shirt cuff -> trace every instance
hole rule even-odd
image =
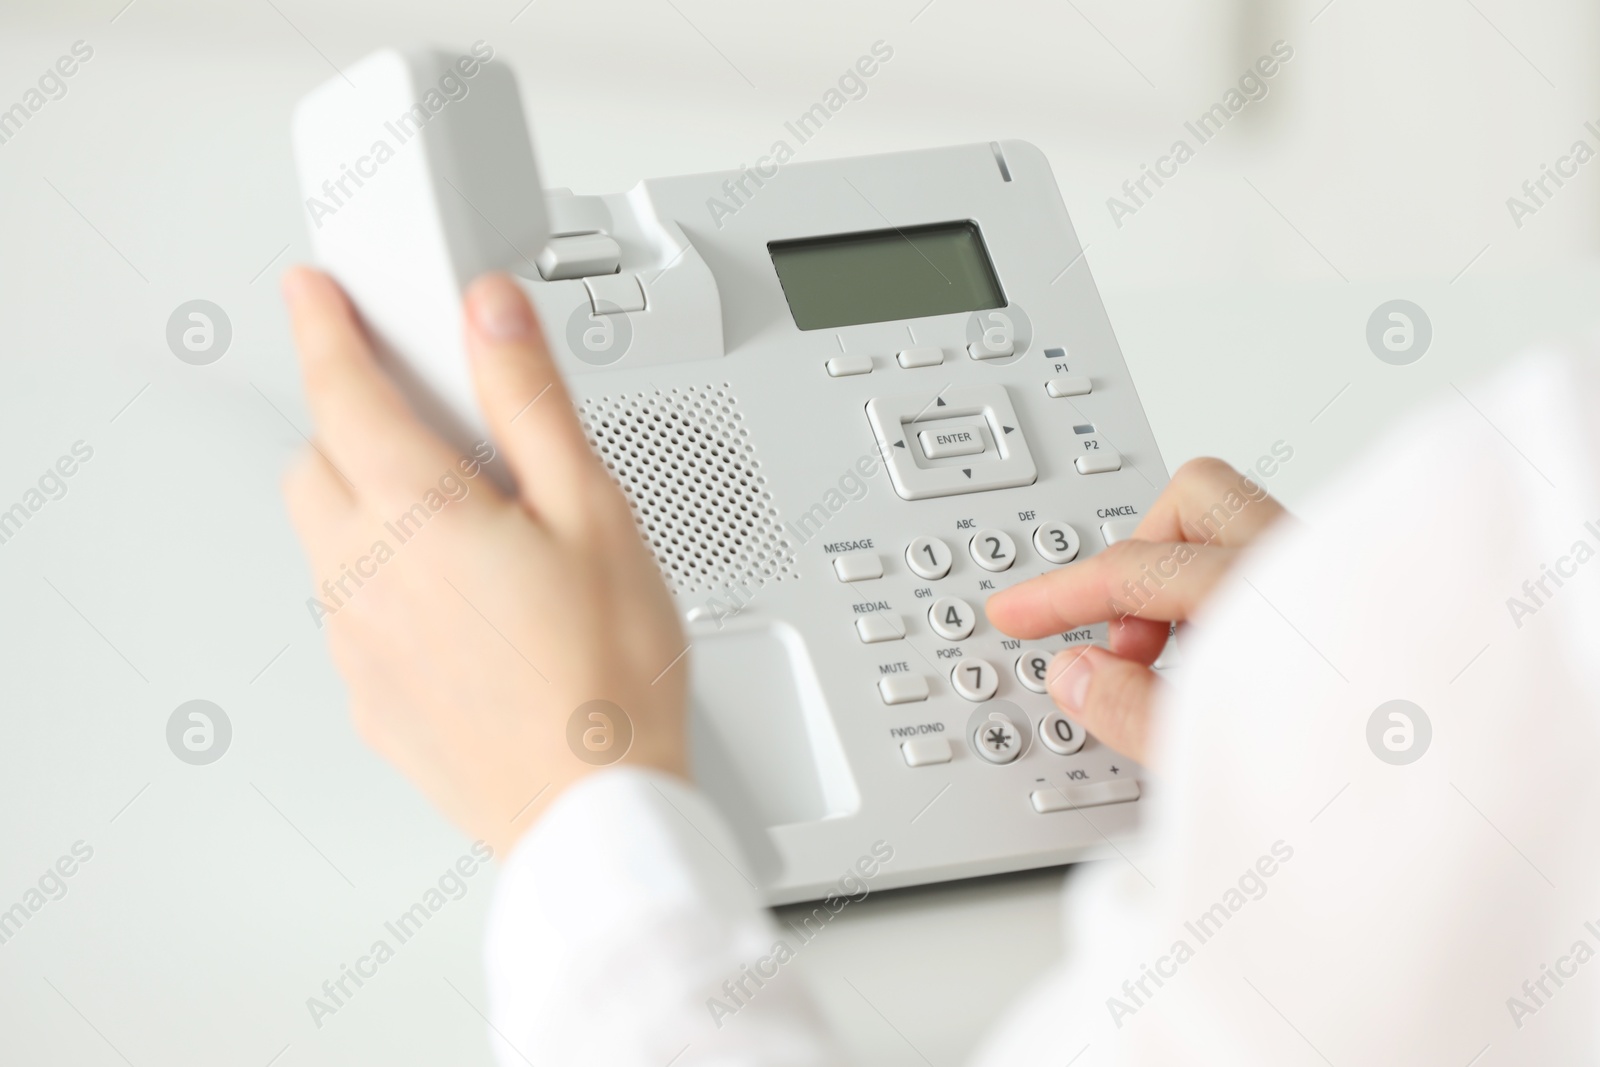
[[[825,1063],[814,1015],[794,977],[784,974],[746,1001],[729,1001],[724,985],[773,950],[778,934],[732,832],[704,795],[677,776],[631,767],[614,767],[588,776],[565,790],[504,860],[491,905],[485,951],[494,1042],[502,1062],[648,1064],[705,1062],[749,1041],[764,1046],[781,1032],[789,1054],[773,1058],[759,1054],[747,1062]],[[731,1022],[715,1001],[741,1016]]]

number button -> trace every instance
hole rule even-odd
[[[972,539],[969,545],[970,552],[974,560],[985,569],[992,572],[1004,571],[1012,566],[1016,559],[1016,546],[1011,537],[1002,531],[987,529],[979,531]]]
[[[953,688],[964,699],[975,702],[986,701],[994,696],[998,687],[998,671],[988,661],[981,659],[968,659],[955,664],[950,675]]]
[[[909,567],[917,576],[925,580],[936,580],[944,577],[949,573],[953,560],[953,554],[949,548],[941,539],[933,537],[919,537],[912,541],[906,551],[906,559]]]
[[[1032,538],[1034,546],[1041,556],[1052,563],[1063,564],[1073,561],[1080,551],[1080,539],[1073,527],[1065,523],[1050,522],[1037,527]]]
[[[930,624],[939,636],[952,641],[965,639],[973,632],[976,621],[976,613],[972,606],[962,599],[954,597],[945,597],[936,601],[929,610]]]
[[[1059,711],[1054,711],[1039,722],[1039,733],[1041,741],[1053,752],[1060,755],[1071,755],[1082,749],[1086,740],[1086,735],[1082,727],[1074,723]]]
[[[1042,694],[1048,691],[1049,667],[1053,657],[1051,653],[1041,650],[1029,650],[1018,658],[1015,665],[1015,672],[1023,686],[1033,692]]]

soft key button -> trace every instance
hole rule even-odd
[[[583,283],[588,291],[593,312],[598,315],[644,311],[646,305],[643,291],[637,276],[630,274],[614,274],[585,278]]]
[[[865,355],[833,357],[826,361],[825,368],[828,374],[833,377],[853,376],[870,373],[873,369],[872,357]]]
[[[967,347],[968,355],[975,360],[984,360],[1010,357],[1015,354],[1015,346],[1011,331],[991,330],[985,332],[980,341],[970,343]]]
[[[614,239],[600,232],[579,235],[552,237],[537,257],[536,264],[541,276],[548,281],[572,279],[595,275],[614,275],[619,269],[620,247]]]
[[[998,686],[998,670],[984,659],[963,659],[953,667],[950,675],[952,686],[958,695],[969,701],[982,702],[994,696]]]
[[[986,444],[981,430],[976,423],[944,426],[921,430],[917,436],[923,452],[928,459],[936,459],[977,454],[986,451]]]
[[[860,640],[865,643],[876,643],[902,639],[905,635],[898,616],[881,613],[875,613],[857,618],[855,624]]]
[[[990,529],[984,529],[977,532],[969,543],[969,550],[973,560],[986,570],[993,572],[1003,571],[1010,568],[1017,558],[1016,545],[1010,536],[1002,531]]]
[[[884,572],[881,558],[874,552],[863,551],[843,554],[833,557],[833,567],[840,582],[854,582],[881,578]]]
[[[938,764],[950,762],[952,755],[951,745],[947,739],[939,737],[920,737],[903,742],[901,748],[906,764],[912,767]]]
[[[962,599],[954,597],[944,597],[936,601],[929,610],[929,618],[930,624],[939,636],[952,641],[965,639],[973,632],[976,621],[976,613],[972,606]]]
[[[942,348],[931,346],[917,346],[900,351],[896,357],[901,367],[908,368],[917,368],[940,365],[944,360],[944,353]]]
[[[880,694],[885,704],[893,705],[923,701],[928,698],[929,688],[926,679],[917,674],[897,674],[878,679],[878,686]]]
[[[908,567],[919,577],[925,580],[936,580],[945,577],[950,571],[953,560],[953,555],[949,547],[939,538],[925,536],[914,539],[905,551]]]

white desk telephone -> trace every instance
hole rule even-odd
[[[535,303],[593,446],[621,485],[689,625],[694,774],[740,834],[754,880],[773,904],[821,897],[880,840],[894,849],[873,887],[908,885],[1064,863],[1097,854],[1135,829],[1143,770],[1084,735],[1042,692],[1045,664],[1068,643],[1105,640],[1100,625],[1021,644],[993,630],[981,610],[990,591],[1092,553],[1131,532],[1167,475],[1045,156],[1018,140],[642,181],[627,193],[592,196],[542,188],[514,78],[481,44],[465,54],[378,52],[305,97],[295,115],[294,142],[317,259],[349,292],[413,402],[458,447],[483,438],[461,342],[460,293],[482,271],[513,271]]]

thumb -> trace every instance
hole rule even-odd
[[[494,272],[474,280],[465,293],[465,337],[478,399],[491,433],[505,455],[524,501],[538,516],[558,526],[577,520],[590,498],[588,487],[600,471],[572,405],[570,395],[550,354],[533,309],[520,285],[509,275]]]
[[[1160,685],[1150,669],[1096,646],[1063,650],[1051,663],[1047,682],[1050,694],[1060,709],[1080,722],[1087,731],[1109,747],[1147,766],[1152,706]]]

